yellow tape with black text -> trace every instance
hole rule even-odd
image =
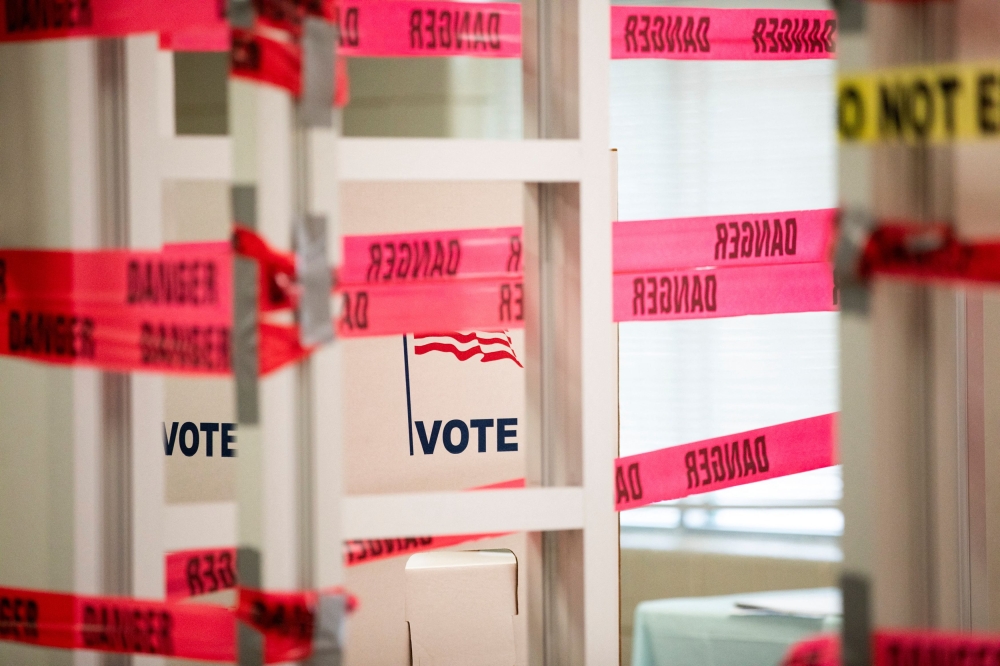
[[[910,67],[841,75],[838,81],[837,117],[840,139],[844,142],[898,141],[912,143],[938,143],[962,140],[977,140],[1000,137],[1000,62],[972,64],[947,64]]]

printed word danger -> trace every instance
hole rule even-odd
[[[0,4],[0,41],[84,37],[120,37],[131,34],[155,32],[173,33],[190,29],[211,31],[225,29],[225,3],[221,0],[172,0],[168,4],[157,0],[3,0]]]
[[[521,239],[519,235],[511,235],[506,241],[509,247],[506,256],[501,255],[495,265],[491,265],[481,257],[476,257],[476,266],[463,269],[462,261],[463,251],[463,238],[445,238],[404,240],[394,237],[390,240],[374,236],[368,247],[370,261],[365,272],[366,283],[418,280],[449,277],[470,272],[521,272]],[[474,243],[481,248],[484,244],[481,240],[473,238]]]
[[[425,550],[434,544],[434,538],[429,536],[424,537],[369,540],[355,540],[345,542],[346,561],[349,566],[370,559],[378,559],[394,553],[402,554],[414,550]]]
[[[141,331],[139,341],[141,365],[177,369],[227,370],[230,366],[230,350],[231,346],[230,329],[225,326],[209,326],[187,325],[147,321],[141,323]]]
[[[0,638],[11,639],[37,639],[39,635],[38,628],[39,611],[37,602],[33,599],[7,595],[0,595]]]
[[[83,608],[82,639],[85,647],[98,650],[169,655],[174,654],[172,613],[162,608],[152,608],[146,609],[134,604],[119,606],[110,604],[84,603]]]
[[[519,6],[513,4],[478,7],[458,2],[440,2],[414,7],[412,3],[394,3],[381,6],[377,3],[358,5],[350,3],[341,11],[340,30],[340,47],[348,55],[454,55],[463,54],[478,55],[501,54],[513,35],[519,36],[520,26]],[[393,33],[406,37],[399,43],[392,37]],[[502,11],[494,9],[499,6],[508,7]]]
[[[754,439],[752,449],[749,437],[744,439],[742,449],[738,440],[727,446],[725,444],[702,448],[686,452],[684,458],[687,477],[687,488],[691,489],[733,479],[752,476],[769,471],[770,467],[767,455],[766,436],[760,435]]]
[[[189,557],[185,564],[186,579],[189,596],[195,596],[235,587],[236,582],[235,551],[231,549],[222,549],[218,551],[203,551]]]
[[[94,19],[90,0],[5,0],[5,12],[6,30],[8,34],[16,34],[21,32],[80,27],[90,27]]]
[[[8,341],[9,349],[12,354],[26,354],[41,355],[61,359],[73,359],[78,358],[93,359],[95,354],[94,321],[88,317],[78,317],[68,314],[25,311],[11,309],[8,315]]]
[[[627,471],[624,470],[622,465],[616,466],[616,503],[642,500],[643,494],[638,461],[627,465]]]
[[[422,279],[457,275],[461,259],[461,242],[457,239],[428,241],[372,243],[369,248],[371,261],[366,274],[366,282],[414,279]]]
[[[613,269],[615,275],[647,273],[715,266],[719,267],[807,263],[829,261],[836,211],[832,209],[811,210],[665,219],[622,221],[613,223]]]
[[[302,594],[267,594],[245,589],[241,591],[239,614],[261,632],[293,639],[297,641],[310,641],[313,633],[314,614]]]
[[[770,17],[758,17],[755,21],[752,36],[755,53],[835,53],[836,20],[832,19],[823,20],[795,19]]]
[[[614,321],[710,318],[780,313],[832,311],[836,309],[836,293],[831,266],[825,262],[785,263],[763,264],[759,260],[745,260],[745,264],[684,271],[680,270],[649,274],[622,273],[614,275]],[[732,248],[728,241],[725,246],[719,244],[720,255],[723,247]]]
[[[513,452],[518,450],[518,443],[510,440],[517,436],[517,431],[508,427],[517,425],[517,418],[500,418],[498,419],[473,419],[468,422],[458,419],[449,420],[442,429],[443,420],[434,420],[429,435],[424,421],[414,421],[422,450],[425,455],[433,455],[439,436],[444,449],[450,454],[460,454],[466,450],[470,442],[470,428],[477,431],[476,443],[478,452],[482,453],[487,451],[487,430],[496,428],[495,444],[497,452]]]
[[[231,66],[234,72],[249,72],[258,73],[262,68],[261,47],[256,35],[242,31],[233,31],[231,37],[230,60]]]
[[[201,443],[201,434],[204,434],[205,446],[204,450],[207,457],[214,457],[214,435],[219,432],[220,457],[236,457],[237,451],[229,446],[236,443],[237,439],[233,433],[237,430],[237,423],[229,423],[203,422],[197,425],[192,422],[185,422],[181,425],[177,422],[172,422],[168,437],[167,423],[163,423],[163,441],[164,451],[167,456],[172,456],[176,445],[184,456],[191,457],[197,454]]]
[[[420,50],[452,49],[459,50],[501,50],[500,12],[460,10],[457,6],[454,10],[415,9],[410,12],[409,35],[411,49]]]
[[[501,322],[523,321],[523,283],[505,283],[500,285],[500,293],[499,318]]]
[[[359,20],[359,7],[353,6],[342,9],[340,13],[339,34],[339,46],[342,48],[346,46],[355,47],[360,47]]]
[[[348,292],[346,290],[343,295],[341,320],[338,323],[338,329],[352,331],[356,329],[359,331],[365,331],[368,327],[368,308],[369,300],[367,291]]]
[[[655,16],[634,14],[627,17],[624,32],[626,52],[631,53],[638,52],[647,53],[651,51],[661,53],[665,51],[669,53],[680,52],[708,52],[712,49],[709,39],[710,18],[706,16]]]
[[[639,277],[633,278],[633,289],[632,312],[633,316],[640,316],[662,314],[683,314],[701,312],[715,312],[717,307],[717,281],[714,275],[674,275]]]
[[[714,248],[714,260],[722,260],[753,257],[795,255],[798,235],[797,222],[795,218],[789,218],[782,224],[781,219],[770,220],[766,219],[762,220],[721,223],[716,223],[716,242]]]
[[[128,261],[127,274],[127,302],[131,305],[139,304],[190,305],[216,304],[218,300],[216,277],[218,269],[214,262],[153,260],[140,261],[135,259]]]

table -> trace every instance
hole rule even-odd
[[[813,589],[741,594],[711,597],[666,599],[643,602],[636,607],[633,633],[632,666],[769,666],[778,664],[791,644],[807,636],[824,631],[839,631],[841,620],[840,593],[836,588]],[[740,608],[737,604],[755,606],[759,609]]]

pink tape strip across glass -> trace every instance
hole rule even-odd
[[[615,505],[618,511],[640,507],[656,502],[682,498],[687,496],[812,470],[837,464],[836,445],[836,414],[832,413],[687,444],[620,458],[615,461],[616,492]]]
[[[811,210],[620,222],[613,224],[613,265],[615,273],[659,271],[695,267],[725,267],[751,265],[818,262],[830,260],[830,255],[836,209]]]
[[[612,11],[612,59],[652,58],[690,60],[787,60],[836,58],[837,22],[835,12],[823,10],[724,9],[671,7],[613,6]]]
[[[614,321],[687,319],[834,310],[838,307],[829,260],[836,209],[813,210],[624,222],[613,224]]]
[[[620,322],[710,318],[785,313],[827,311],[836,310],[838,297],[833,281],[832,266],[824,262],[683,270],[663,272],[620,274],[614,275],[614,320]]]
[[[521,56],[521,20],[520,5],[515,3],[495,3],[394,0],[346,0],[341,7],[340,39],[338,53],[347,56],[405,57],[436,56],[459,56],[517,58]]]

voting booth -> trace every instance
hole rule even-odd
[[[174,659],[259,663],[425,664],[421,649],[448,659],[432,623],[457,612],[442,591],[481,589],[461,566],[419,588],[406,564],[438,554],[496,560],[501,584],[487,604],[459,614],[472,623],[505,617],[497,663],[612,663],[618,659],[617,520],[610,470],[617,451],[615,327],[609,313],[614,162],[608,139],[608,5],[437,3],[186,3],[167,12],[156,2],[68,5],[63,14],[22,1],[5,3],[1,67],[4,201],[3,501],[24,507],[2,529],[4,603],[17,605],[2,621],[0,662],[171,663]],[[454,130],[433,129],[445,107],[381,122],[345,109],[351,94],[363,103],[380,71],[416,72],[425,92],[457,80],[501,96],[501,128],[471,106],[454,117]],[[382,94],[405,96],[415,77],[379,83]]]

